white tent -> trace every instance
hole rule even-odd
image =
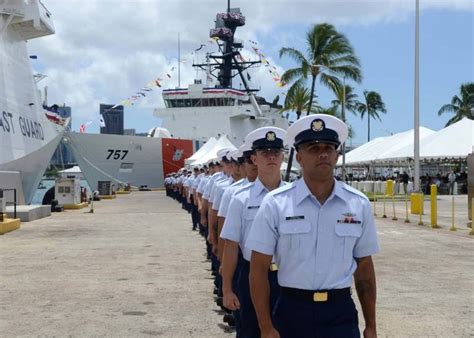
[[[449,159],[453,160],[466,159],[469,153],[474,152],[474,121],[466,118],[456,123],[442,129],[435,133],[424,138],[420,142],[420,159],[425,161]],[[414,157],[413,143],[409,145],[393,150],[385,156],[385,161],[398,161]]]
[[[214,137],[211,137],[208,141],[191,156],[185,160],[185,164],[189,164],[203,156],[210,150],[214,147],[217,141]]]
[[[412,128],[411,130],[395,134],[390,136],[377,138],[351,151],[346,154],[346,165],[360,165],[383,161],[390,157],[393,152],[406,147],[413,147],[414,131]],[[434,131],[420,126],[420,141],[435,133]],[[339,156],[338,165],[342,165],[342,156]]]
[[[233,150],[237,149],[229,140],[226,135],[222,135],[216,142],[215,145],[204,154],[198,159],[189,164],[193,166],[198,165],[202,165],[213,159],[217,158],[217,152],[222,149],[227,148],[233,149]]]

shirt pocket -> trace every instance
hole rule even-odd
[[[337,223],[335,226],[335,232],[337,236],[342,243],[343,247],[343,258],[345,259],[349,258],[353,259],[353,252],[356,241],[361,237],[362,233],[362,228],[360,224],[342,223]]]
[[[286,220],[282,221],[279,228],[281,248],[282,254],[295,260],[305,260],[310,254],[314,246],[312,243],[311,228],[311,224],[309,220],[301,219],[295,219],[293,220]]]

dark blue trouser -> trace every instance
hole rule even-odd
[[[241,335],[238,337],[247,338],[260,337],[260,331],[253,303],[251,299],[249,279],[249,270],[250,266],[249,262],[242,258],[242,262],[238,282],[238,292],[237,294],[239,298],[240,304]],[[273,312],[273,309],[280,294],[280,289],[277,278],[277,271],[273,272],[269,271],[270,301],[270,311]]]
[[[353,301],[350,295],[333,299],[329,298],[327,302],[316,302],[305,300],[296,299],[281,292],[274,310],[272,320],[275,327],[279,333],[281,338],[341,338],[351,338],[360,337],[360,333],[358,327],[358,314]]]

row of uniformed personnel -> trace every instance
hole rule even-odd
[[[170,194],[181,195],[185,209],[199,213],[198,225],[208,241],[208,251],[216,277],[217,294],[222,293],[224,307],[234,312],[237,337],[359,337],[358,314],[351,296],[351,287],[353,278],[365,321],[364,337],[376,337],[376,317],[375,313],[376,293],[375,273],[371,256],[380,250],[369,200],[362,193],[335,179],[333,173],[339,155],[338,148],[347,138],[348,130],[346,124],[331,115],[318,114],[307,116],[295,122],[287,131],[274,127],[259,128],[248,134],[243,145],[236,151],[223,150],[217,154],[223,169],[211,162],[208,174],[196,171],[191,175],[168,179],[167,186]],[[290,184],[281,181],[280,169],[285,144],[296,149],[296,158],[302,169],[302,178]]]

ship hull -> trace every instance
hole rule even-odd
[[[0,189],[14,188],[18,190],[18,203],[25,204],[30,203],[39,182],[64,132],[64,127],[50,122],[45,115],[34,78],[25,40],[54,33],[51,25],[46,25],[45,7],[38,2],[33,1],[27,2],[18,1],[3,5],[3,12],[10,7],[13,16],[5,15],[0,15],[0,178]],[[32,6],[37,9],[38,20],[30,16]],[[34,22],[40,23],[34,27]],[[12,202],[8,196],[8,202]]]
[[[154,138],[134,136],[95,134],[68,133],[65,138],[67,146],[71,149],[80,168],[91,189],[98,190],[98,181],[109,181],[117,186],[128,184],[137,187],[144,185],[150,188],[164,188],[164,178],[168,173],[176,171],[184,166],[184,159],[194,152],[193,141],[162,138]]]

